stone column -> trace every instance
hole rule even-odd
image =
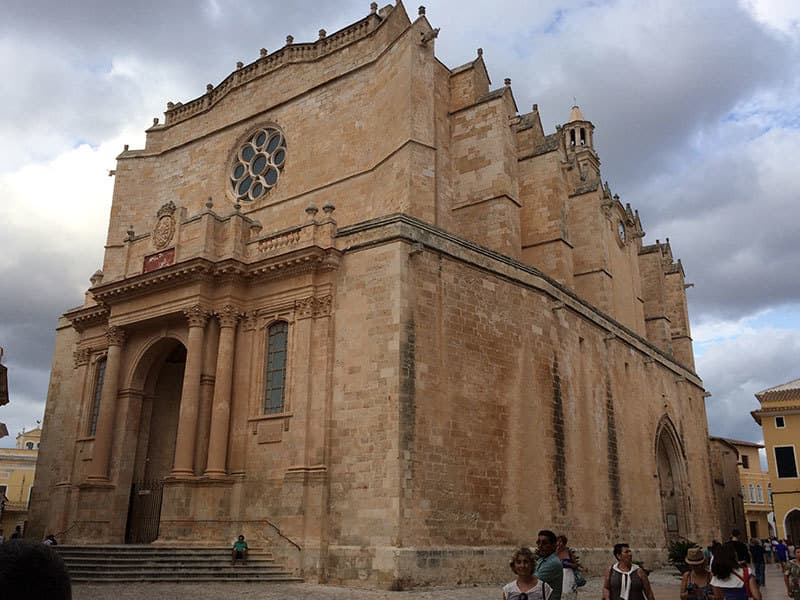
[[[237,323],[241,315],[232,305],[226,305],[217,315],[220,325],[220,331],[211,422],[208,450],[207,467],[205,473],[206,477],[221,477],[226,475],[226,468],[230,414],[232,380],[234,361],[234,343]]]
[[[108,348],[106,362],[106,367],[101,395],[98,418],[93,449],[92,461],[88,471],[88,481],[107,482],[109,478],[109,467],[115,417],[115,411],[118,392],[118,382],[121,363],[121,348],[125,338],[124,330],[115,326],[110,326],[107,331]]]
[[[187,318],[189,327],[187,347],[187,355],[184,374],[175,452],[174,464],[171,477],[184,478],[194,476],[193,463],[200,398],[200,383],[202,368],[202,356],[204,329],[209,316],[208,311],[199,305],[195,305],[184,312]]]

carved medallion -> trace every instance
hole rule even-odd
[[[174,215],[176,208],[174,203],[171,201],[162,206],[157,213],[157,221],[153,231],[152,237],[154,245],[157,249],[163,248],[171,242],[175,232],[175,219]]]

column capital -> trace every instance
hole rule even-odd
[[[73,353],[74,364],[74,368],[77,368],[81,366],[88,364],[91,353],[91,348],[77,348]]]
[[[241,318],[245,315],[231,304],[226,304],[214,312],[219,322],[221,327],[235,327],[240,318]]]
[[[199,304],[196,304],[183,311],[184,314],[188,321],[190,327],[204,327],[210,316],[210,312],[204,307]]]
[[[126,334],[123,328],[116,326],[109,326],[106,333],[107,341],[109,346],[120,346],[125,342]]]

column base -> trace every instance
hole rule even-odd
[[[195,475],[193,470],[173,470],[166,479],[194,479]]]
[[[203,476],[204,478],[215,479],[220,479],[227,478],[228,474],[223,470],[218,470],[206,470]]]
[[[79,488],[113,488],[116,486],[106,477],[101,477],[89,476],[85,481],[79,484]]]

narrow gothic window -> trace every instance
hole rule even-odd
[[[96,433],[97,423],[104,379],[106,364],[106,359],[104,358],[97,362],[96,367],[96,373],[94,391],[90,423],[89,426],[89,435],[93,437]]]
[[[271,325],[268,329],[267,359],[265,369],[265,389],[264,414],[282,413],[284,410],[286,375],[286,364],[288,325],[284,320]]]
[[[574,147],[576,144],[576,138],[575,131],[574,129],[570,131],[570,146]]]
[[[585,147],[586,143],[586,133],[585,128],[581,128],[580,131],[580,145]]]

